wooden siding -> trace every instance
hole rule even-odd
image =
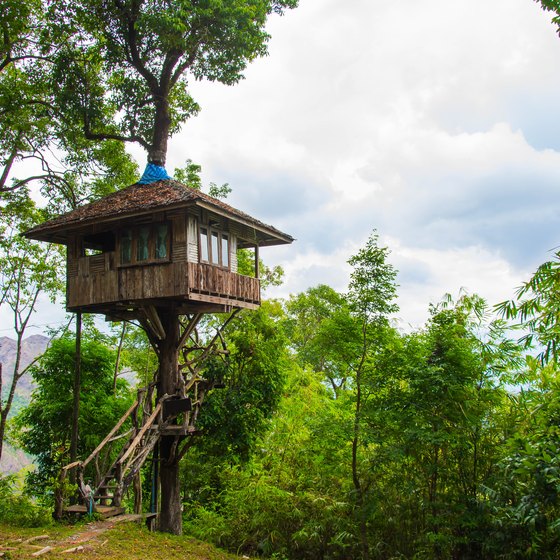
[[[188,263],[188,279],[189,291],[192,293],[207,294],[256,304],[260,303],[260,284],[257,279],[233,273],[212,265],[196,263]]]
[[[72,308],[118,300],[118,278],[114,263],[114,252],[77,258],[77,275],[67,277],[67,308]],[[69,258],[69,267],[75,268],[76,262]]]
[[[77,258],[77,265],[69,259],[69,267],[77,268],[77,276],[68,276],[67,293],[67,305],[70,310],[102,308],[106,310],[118,303],[135,305],[147,300],[153,301],[160,299],[167,301],[188,302],[203,302],[219,306],[256,308],[260,303],[260,284],[257,279],[240,275],[218,267],[206,264],[181,262],[171,262],[138,266],[115,267],[115,252]]]
[[[187,249],[186,220],[184,215],[173,216],[171,231],[172,238],[171,249],[171,257],[174,262],[187,261]]]
[[[230,263],[231,273],[237,273],[238,269],[237,248],[237,238],[235,234],[230,234]]]

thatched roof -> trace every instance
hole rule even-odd
[[[147,184],[137,183],[43,223],[24,233],[27,238],[65,244],[69,233],[77,231],[93,224],[101,224],[162,210],[192,206],[199,206],[255,229],[258,234],[259,244],[268,245],[291,243],[294,239],[289,235],[284,233],[215,198],[172,179],[166,179]]]

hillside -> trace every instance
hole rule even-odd
[[[35,529],[23,529],[0,525],[0,557],[3,553],[12,560],[30,558],[32,554],[50,546],[46,557],[50,559],[67,558],[65,551],[78,548],[77,552],[88,558],[139,560],[232,560],[240,557],[219,550],[210,545],[189,537],[149,532],[141,524],[120,522],[113,520],[73,526],[55,525],[51,527]]]
[[[7,337],[0,337],[0,363],[2,363],[3,381],[5,387],[11,380],[16,357],[16,341]],[[38,356],[44,352],[47,346],[49,339],[42,335],[33,335],[23,339],[20,371],[26,367]],[[32,390],[32,379],[30,375],[26,374],[22,378],[18,384],[16,394],[25,400],[28,399]]]
[[[2,366],[2,384],[4,388],[4,398],[9,388],[13,374],[16,356],[16,341],[7,337],[0,337],[0,362]],[[0,473],[14,473],[30,463],[30,459],[25,453],[6,444],[4,448],[0,462]],[[47,346],[49,339],[41,335],[33,335],[23,340],[20,371],[29,365],[35,358],[43,353]],[[11,416],[28,403],[33,389],[33,380],[30,374],[26,373],[21,379],[18,384],[11,412]]]

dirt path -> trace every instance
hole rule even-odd
[[[68,544],[68,547],[75,546],[88,542],[94,539],[101,540],[97,538],[118,524],[124,522],[137,521],[143,518],[139,515],[130,514],[126,515],[121,515],[101,521],[97,521],[86,524],[80,531],[60,541],[59,546],[63,546],[64,544]]]
[[[103,545],[108,541],[103,535],[118,524],[124,522],[137,521],[141,520],[143,516],[129,514],[117,516],[109,519],[88,523],[80,528],[77,532],[62,539],[51,538],[48,534],[32,537],[24,541],[9,543],[13,546],[2,546],[0,542],[0,560],[6,553],[17,552],[18,555],[24,552],[26,558],[44,554],[48,557],[48,553],[74,552],[81,553],[85,553]]]

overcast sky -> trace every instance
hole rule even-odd
[[[189,158],[203,166],[203,182],[229,183],[233,190],[228,202],[296,237],[294,245],[262,251],[265,261],[285,267],[285,285],[269,295],[285,296],[324,282],[343,292],[349,280],[347,261],[364,243],[374,228],[391,251],[391,261],[399,271],[400,316],[404,324],[420,325],[427,317],[428,303],[438,301],[446,291],[456,295],[460,288],[481,294],[492,304],[512,296],[516,287],[560,244],[560,42],[549,15],[532,0],[398,0],[390,2],[371,0],[300,0],[299,8],[270,21],[270,56],[252,63],[244,81],[234,87],[203,83],[191,88],[203,110],[170,143],[169,169]]]
[[[171,140],[167,170],[183,165],[188,157],[203,167],[203,182],[229,183],[233,190],[228,203],[296,237],[293,246],[263,249],[262,256],[269,265],[281,264],[286,273],[284,286],[267,295],[284,297],[324,282],[343,292],[350,276],[346,260],[362,247],[374,228],[391,251],[390,260],[398,270],[400,317],[404,328],[425,322],[429,303],[438,301],[446,291],[456,295],[460,288],[482,295],[492,304],[513,296],[514,290],[560,243],[560,42],[550,18],[533,0],[300,0],[300,6],[283,17],[271,17],[269,56],[250,64],[244,81],[232,88],[212,83],[194,83],[191,90],[203,110]]]

